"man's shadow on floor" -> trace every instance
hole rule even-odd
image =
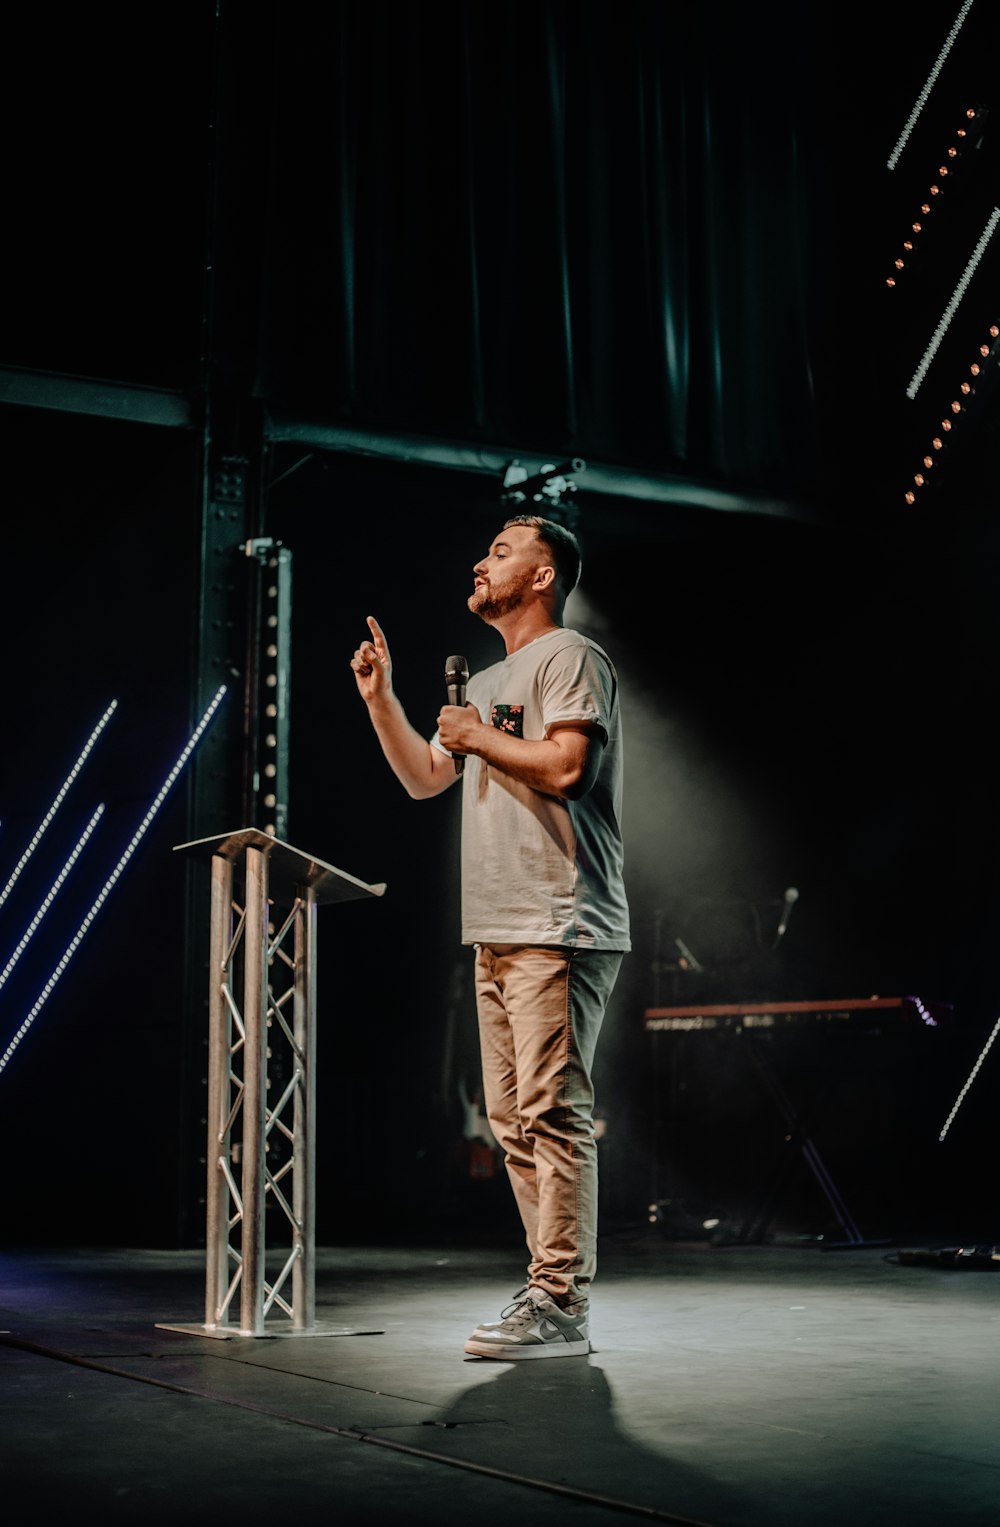
[[[662,1452],[636,1440],[618,1423],[614,1393],[595,1353],[587,1359],[501,1361],[469,1358],[477,1368],[497,1370],[462,1392],[425,1427],[427,1449],[486,1468],[492,1473],[552,1490],[570,1500],[626,1508],[678,1523],[746,1521],[749,1502],[684,1458],[684,1438],[672,1439],[667,1429],[662,1434]]]

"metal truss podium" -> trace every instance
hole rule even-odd
[[[203,1324],[157,1324],[159,1328],[216,1338],[354,1334],[348,1327],[318,1327],[315,1316],[315,1173],[317,910],[320,904],[382,896],[385,884],[368,884],[255,828],[179,845],[174,850],[211,863],[211,885],[205,1318]],[[239,1326],[231,1320],[238,1293]]]

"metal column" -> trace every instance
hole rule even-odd
[[[243,985],[244,1059],[240,1106],[242,1111],[241,1295],[240,1304],[241,1335],[263,1335],[265,1276],[264,1218],[266,1117],[267,1055],[265,1018],[269,1005],[268,961],[268,868],[266,856],[259,848],[247,844],[245,851],[244,981]]]
[[[293,1323],[305,1330],[315,1325],[315,1152],[313,1148],[316,1098],[315,1075],[316,1036],[316,930],[317,908],[315,893],[310,887],[298,904],[295,917],[295,939],[294,1036],[296,1052],[301,1056],[305,1072],[303,1084],[295,1090],[293,1154],[304,1163],[294,1180],[293,1209],[299,1255],[293,1265]]]
[[[206,1262],[205,1327],[214,1327],[224,1316],[228,1280],[228,1234],[227,1215],[228,1195],[220,1150],[228,1132],[230,1059],[232,1019],[225,995],[231,987],[233,932],[233,863],[221,854],[212,858],[210,945],[208,1098],[206,1225]]]

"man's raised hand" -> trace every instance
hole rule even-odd
[[[391,659],[384,634],[373,616],[367,616],[367,622],[372,638],[363,640],[351,659],[351,666],[354,671],[358,689],[364,700],[369,703],[381,695],[388,695],[391,691]]]

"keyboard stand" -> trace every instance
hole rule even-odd
[[[779,1111],[786,1128],[784,1160],[771,1185],[735,1233],[715,1232],[713,1244],[759,1244],[764,1242],[780,1201],[780,1194],[796,1152],[800,1154],[831,1209],[844,1239],[815,1238],[826,1249],[890,1244],[889,1237],[867,1238],[863,1236],[805,1127],[805,1108],[793,1106],[761,1041],[763,1037],[787,1025],[817,1024],[839,1032],[869,1032],[872,1018],[881,1032],[880,1014],[891,1015],[917,1027],[934,1029],[950,1021],[953,1009],[950,1003],[923,1000],[915,996],[887,997],[875,996],[822,1001],[803,1000],[696,1003],[664,1007],[657,1005],[644,1010],[644,1027],[652,1034],[734,1033],[748,1050],[755,1070]]]
[[[885,1243],[866,1240],[850,1212],[816,1146],[806,1131],[802,1110],[794,1108],[771,1062],[753,1034],[744,1030],[740,1041],[748,1048],[755,1070],[775,1103],[787,1127],[786,1143],[788,1152],[769,1190],[763,1195],[757,1207],[748,1214],[733,1239],[735,1244],[763,1244],[780,1202],[781,1188],[789,1173],[792,1150],[798,1150],[824,1196],[845,1238],[841,1241],[822,1241],[827,1249]]]

